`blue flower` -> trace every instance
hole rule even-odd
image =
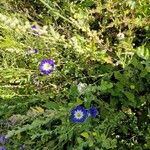
[[[53,60],[51,59],[45,59],[47,60],[42,60],[39,66],[40,71],[44,74],[47,75],[53,72],[55,68],[55,65]]]
[[[4,147],[0,147],[0,150],[6,150],[6,148]]]
[[[91,106],[88,111],[88,114],[93,118],[95,118],[98,112],[96,107],[92,106]]]
[[[33,30],[37,29],[37,26],[36,25],[32,25],[31,27]]]
[[[0,135],[0,144],[5,144],[6,142],[6,137],[4,135]]]
[[[71,116],[73,124],[74,123],[83,123],[85,120],[87,116],[87,110],[85,110],[83,106],[79,106],[75,107],[72,111],[72,116]]]

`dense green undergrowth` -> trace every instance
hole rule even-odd
[[[109,149],[118,150],[146,150],[150,149],[150,55],[150,11],[150,0],[106,0],[76,0],[25,0],[1,0],[0,5],[0,134],[6,136],[7,140],[5,146],[9,150],[25,149],[28,150],[103,150]],[[73,123],[71,120],[71,110],[77,105],[82,105],[87,109],[94,105],[98,111],[98,115],[93,119],[88,118],[82,123]],[[42,75],[38,66],[43,59],[53,59],[55,62],[55,70],[50,75]],[[81,92],[79,87],[81,84],[85,85]],[[33,25],[37,27],[36,31],[31,30]],[[36,49],[37,53],[32,52]]]

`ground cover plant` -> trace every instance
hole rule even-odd
[[[144,0],[78,0],[1,0],[0,3],[0,150],[95,150],[105,150],[109,149],[116,150],[146,150],[150,149],[150,43],[150,0]]]

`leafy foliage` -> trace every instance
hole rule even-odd
[[[105,1],[101,0],[80,0],[76,1],[70,0],[36,0],[32,1],[14,0],[1,0],[0,3],[0,133],[6,135],[7,141],[6,146],[8,150],[14,150],[19,149],[20,145],[24,145],[26,149],[44,150],[55,149],[79,150],[86,149],[91,150],[120,149],[149,149],[150,145],[150,108],[150,46],[149,41],[150,37],[149,18],[149,0],[143,0],[139,1],[131,0],[109,0]],[[92,104],[96,107],[98,111],[97,117],[93,119],[89,118],[82,124],[75,124],[71,122],[71,110],[77,105],[82,105],[88,110]],[[39,69],[39,64],[44,59],[51,59],[55,60],[55,71],[51,74],[47,76],[42,74]],[[34,49],[38,49],[38,53],[28,53]],[[33,25],[37,27],[36,31],[32,29]],[[81,82],[84,86],[79,88]]]

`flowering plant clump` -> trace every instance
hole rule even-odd
[[[39,66],[40,71],[44,74],[47,75],[53,72],[55,68],[55,65],[53,60],[51,59],[44,59],[46,60],[42,60]]]
[[[150,148],[150,42],[150,0],[63,0],[0,0],[0,135],[0,150],[65,150],[149,150]]]

